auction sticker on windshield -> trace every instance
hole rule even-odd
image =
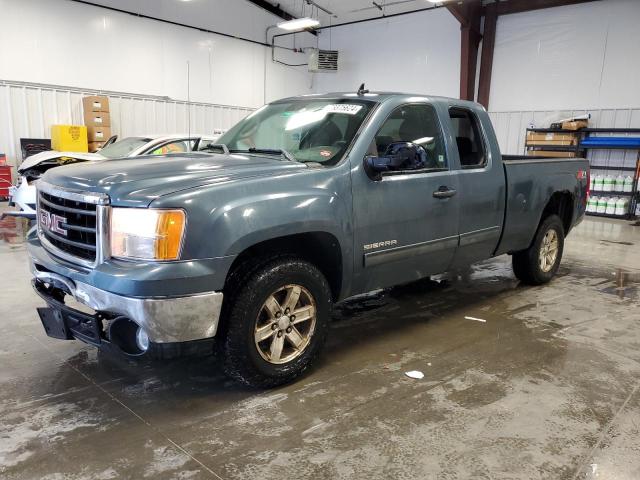
[[[362,105],[348,104],[331,104],[326,106],[322,109],[328,113],[339,113],[351,115],[355,115],[362,109]]]

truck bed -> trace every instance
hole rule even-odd
[[[576,180],[581,177],[580,171],[588,171],[590,165],[586,159],[578,158],[555,158],[512,155],[503,155],[506,189],[506,206],[502,237],[495,255],[527,249],[534,236],[544,210],[554,192],[571,196],[573,208],[567,223],[569,227],[578,223],[585,214],[587,197],[587,183],[586,178],[581,182]]]

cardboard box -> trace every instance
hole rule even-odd
[[[527,141],[527,146],[569,146],[576,145],[576,139],[572,140],[538,140],[534,141],[530,140]]]
[[[570,133],[549,133],[527,132],[527,141],[576,141],[576,134]]]
[[[556,129],[572,130],[575,131],[584,128],[588,127],[588,120],[584,119],[585,120],[579,120],[559,122],[552,123],[549,128]]]
[[[83,109],[85,113],[90,112],[109,112],[109,102],[107,96],[88,96],[83,98]]]
[[[88,144],[88,148],[89,152],[94,153],[100,149],[103,148],[105,142],[89,142]]]
[[[60,151],[83,152],[88,152],[87,131],[87,127],[82,125],[51,125],[51,146],[53,150]]]
[[[85,112],[84,117],[84,122],[87,127],[110,127],[110,114],[107,112]]]
[[[544,157],[559,158],[574,158],[575,154],[572,152],[564,152],[533,150],[528,150],[527,155],[530,156]]]
[[[588,127],[588,121],[586,120],[577,120],[579,121],[563,122],[562,125],[562,129],[569,130],[577,130]]]
[[[577,145],[578,140],[576,134],[566,133],[556,133],[528,132],[526,142],[527,146],[570,146]]]
[[[89,142],[103,142],[107,140],[107,139],[111,137],[111,127],[84,127],[88,129],[87,130],[87,136]]]

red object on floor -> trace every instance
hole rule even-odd
[[[8,189],[12,184],[11,166],[0,166],[0,198],[8,198],[9,194]]]

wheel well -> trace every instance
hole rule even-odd
[[[573,214],[574,203],[572,194],[566,191],[561,192],[555,192],[551,197],[546,205],[542,215],[541,222],[545,220],[549,216],[554,214],[559,216],[563,224],[564,230],[564,235],[568,234],[569,230],[571,229]]]
[[[342,256],[339,243],[336,237],[326,232],[305,232],[307,233],[296,234],[274,238],[255,244],[241,252],[231,265],[227,279],[233,271],[257,258],[283,254],[290,254],[310,262],[320,270],[326,278],[331,289],[334,302],[339,297],[342,286]]]

